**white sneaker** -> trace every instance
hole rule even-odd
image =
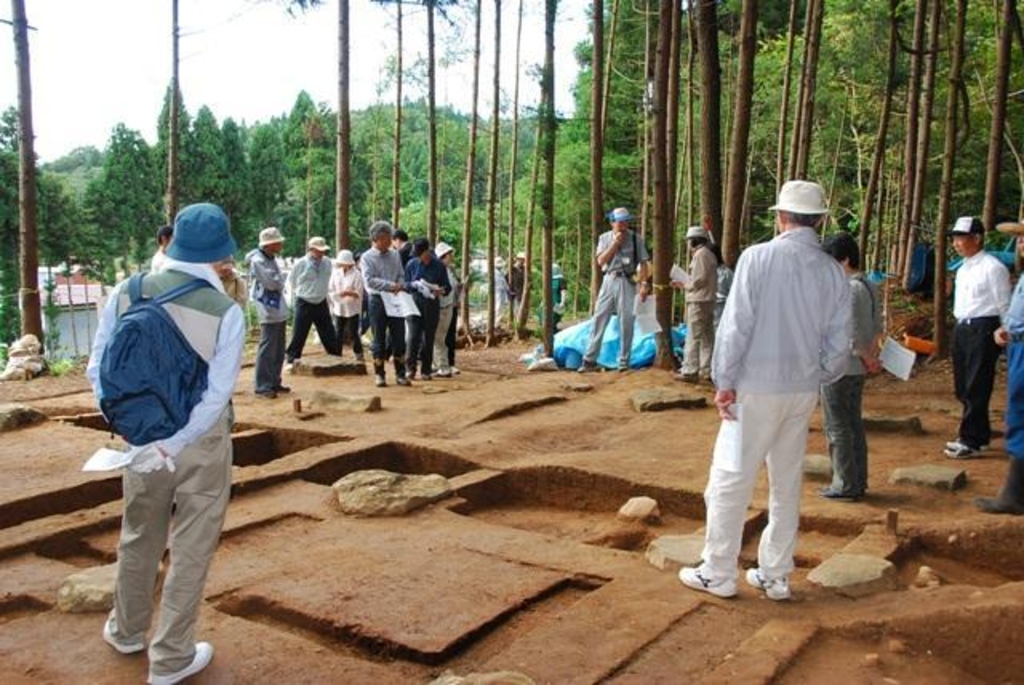
[[[116,622],[113,616],[110,616],[104,624],[102,634],[104,641],[120,653],[127,655],[137,653],[145,650],[146,646],[145,642],[140,642],[126,643],[117,641],[113,634],[114,629]]]
[[[945,446],[945,451],[952,452],[960,451],[962,448],[966,447],[976,452],[983,452],[988,450],[990,446],[989,444],[983,444],[976,448],[970,448],[970,447],[958,439],[956,440],[947,442]]]
[[[450,369],[452,375],[460,375],[461,373],[460,369],[459,368],[455,366],[451,366]]]
[[[722,598],[730,598],[736,596],[737,590],[735,579],[720,579],[716,580],[707,575],[703,566],[697,567],[683,567],[678,574],[680,581],[689,588],[709,593]]]
[[[770,580],[764,577],[759,568],[750,568],[746,573],[746,582],[752,587],[763,590],[768,598],[775,601],[782,601],[791,599],[791,593],[787,577],[782,577]]]
[[[174,673],[163,675],[149,674],[148,681],[149,685],[174,685],[203,670],[212,660],[214,651],[212,645],[207,642],[197,642],[195,645],[195,655],[191,663],[184,668]]]

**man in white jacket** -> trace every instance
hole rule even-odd
[[[722,422],[715,448],[705,498],[707,511],[706,540],[700,567],[683,567],[678,577],[688,587],[724,598],[737,595],[736,575],[745,515],[762,462],[767,462],[769,481],[769,521],[761,537],[758,552],[759,567],[748,570],[745,580],[775,601],[790,598],[789,582],[798,528],[803,463],[809,422],[817,401],[819,386],[839,378],[845,370],[851,338],[850,286],[837,262],[819,246],[818,231],[827,214],[823,189],[816,183],[791,180],[784,185],[774,209],[779,233],[772,241],[746,249],[738,263],[735,279],[720,325],[711,366],[717,390],[715,400]]]

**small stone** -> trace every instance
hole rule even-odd
[[[46,415],[26,405],[25,404],[0,404],[0,432],[4,432],[10,430],[27,426],[42,422],[47,419]]]
[[[645,412],[662,411],[672,409],[692,409],[703,408],[708,405],[705,396],[688,393],[674,388],[656,387],[636,391],[631,397],[632,404],[636,412]]]
[[[916,577],[914,581],[914,586],[919,588],[926,587],[933,587],[941,585],[941,578],[935,570],[928,566],[922,565],[919,569]]]
[[[885,677],[882,682],[887,684],[885,685],[900,685],[900,681],[897,679],[889,677]]]
[[[889,484],[916,485],[950,491],[956,491],[966,486],[967,482],[966,470],[931,464],[896,468],[889,477]]]
[[[951,534],[947,539],[947,543],[951,545],[956,545],[959,540],[959,536],[956,534]]]
[[[684,566],[695,566],[701,563],[701,557],[705,541],[703,535],[670,535],[662,536],[650,542],[645,553],[645,558],[648,563],[660,570],[671,570],[675,571]]]
[[[68,576],[60,585],[57,595],[57,605],[59,610],[68,613],[108,612],[113,606],[114,591],[117,571],[117,563],[90,568]]]
[[[864,655],[863,660],[864,665],[868,667],[878,667],[881,662],[880,655],[877,653],[869,653]]]
[[[566,391],[578,393],[587,393],[593,391],[593,385],[588,383],[574,382],[567,382],[562,384],[562,389]]]
[[[888,642],[888,651],[895,654],[901,654],[907,652],[907,647],[905,643],[901,640],[897,639],[890,639]]]
[[[804,459],[803,470],[805,477],[819,481],[830,482],[832,479],[832,465],[829,456],[818,454],[807,454]]]
[[[452,495],[452,489],[448,480],[439,474],[419,475],[400,474],[378,469],[352,472],[332,485],[342,511],[347,514],[359,516],[394,516],[404,514]]]
[[[381,410],[381,397],[374,395],[361,395],[353,396],[341,395],[320,390],[316,390],[311,396],[308,403],[310,407],[322,410],[341,411],[355,413],[369,413]]]
[[[650,497],[641,496],[630,498],[618,511],[617,516],[620,520],[654,522],[660,520],[660,511],[657,501]]]
[[[813,569],[807,576],[808,581],[825,588],[831,589],[845,596],[854,597],[861,597],[883,591],[895,589],[897,584],[895,566],[885,558],[861,554],[852,554],[840,552]]]

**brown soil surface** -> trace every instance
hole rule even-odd
[[[517,360],[526,345],[512,342],[496,349],[461,351],[459,377],[375,390],[369,376],[286,377],[294,392],[269,402],[251,394],[252,368],[244,368],[234,400],[237,418],[234,490],[225,531],[210,574],[197,637],[214,642],[217,656],[195,683],[425,683],[445,672],[519,671],[542,683],[780,682],[785,683],[1024,683],[1024,520],[982,515],[972,505],[973,496],[995,493],[1006,472],[1001,436],[980,459],[951,463],[941,452],[959,422],[948,363],[922,364],[907,384],[885,375],[868,381],[867,415],[921,418],[924,435],[870,432],[870,495],[858,504],[831,502],[814,496],[822,481],[806,479],[792,603],[772,603],[742,583],[736,600],[721,600],[681,587],[673,569],[660,571],[643,559],[647,544],[660,535],[696,533],[703,527],[703,494],[718,419],[710,407],[637,414],[629,401],[634,391],[657,386],[684,388],[661,369],[580,376],[563,372],[529,375]],[[56,587],[72,571],[115,561],[121,503],[119,477],[81,473],[84,458],[110,440],[82,375],[0,384],[0,401],[30,404],[50,417],[42,424],[0,434],[0,669],[4,683],[127,683],[145,679],[145,656],[119,656],[101,641],[102,614],[66,614],[56,610]],[[344,516],[332,502],[331,483],[365,467],[450,477],[458,496],[398,518],[363,519]],[[853,600],[819,588],[805,578],[812,569],[854,541],[869,546],[892,511],[898,513],[898,536],[881,545],[900,571],[898,588]],[[893,469],[922,463],[965,469],[968,486],[954,493],[888,483]],[[314,391],[381,396],[383,411],[356,415],[307,407]],[[651,495],[661,504],[660,524],[624,524],[615,517],[620,505],[634,495]],[[753,566],[767,495],[763,477],[755,494],[741,564]],[[921,565],[931,566],[944,581],[940,587],[917,589],[912,584]],[[1006,385],[1000,379],[993,402],[993,424],[1001,427]],[[819,418],[815,418],[807,452],[826,453]],[[693,390],[712,399],[710,386]]]

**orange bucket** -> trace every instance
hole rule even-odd
[[[915,352],[930,355],[935,352],[936,346],[933,341],[904,334],[903,337],[903,345],[907,348]]]

